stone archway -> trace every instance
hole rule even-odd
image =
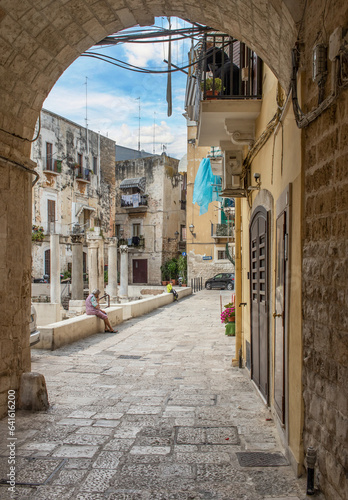
[[[30,351],[26,338],[27,334],[30,303],[31,269],[31,177],[30,172],[35,166],[29,158],[34,128],[43,103],[49,92],[62,73],[79,55],[106,36],[130,26],[153,24],[155,16],[176,16],[211,26],[239,38],[257,52],[275,73],[283,85],[287,88],[290,75],[290,50],[296,38],[299,12],[291,9],[292,2],[275,0],[263,0],[261,11],[259,2],[235,0],[227,4],[224,0],[217,0],[214,5],[209,2],[201,2],[195,5],[184,1],[175,5],[161,4],[154,0],[137,0],[126,3],[122,0],[98,0],[93,3],[75,0],[68,0],[63,3],[40,0],[15,0],[0,7],[0,73],[1,77],[0,122],[0,160],[1,236],[0,259],[3,305],[8,315],[0,319],[3,360],[2,364],[0,394],[2,398],[0,416],[4,413],[6,392],[10,387],[17,389],[21,373],[30,369]]]
[[[43,102],[50,90],[63,72],[80,54],[108,35],[134,25],[152,25],[156,16],[177,16],[212,26],[219,30],[232,34],[256,51],[273,71],[284,87],[288,87],[290,72],[290,52],[297,35],[295,12],[291,13],[285,1],[264,0],[260,9],[260,2],[234,0],[228,3],[223,0],[217,0],[213,5],[209,2],[201,2],[195,5],[184,1],[174,6],[162,5],[153,0],[136,0],[128,6],[122,0],[96,1],[91,6],[89,2],[69,0],[62,5],[58,2],[48,2],[44,0],[22,2],[17,0],[10,3],[7,11],[4,6],[0,8],[0,25],[2,98],[0,108],[0,118],[4,116],[0,132],[0,140],[7,144],[10,142],[13,146],[27,156],[31,144],[17,137],[31,139],[36,121]]]

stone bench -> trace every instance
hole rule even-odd
[[[44,326],[37,326],[40,333],[40,342],[35,345],[35,349],[41,349],[54,350],[65,345],[98,333],[104,332],[104,322],[95,316],[83,314],[76,317]],[[173,302],[173,295],[169,293],[164,293],[160,295],[146,297],[144,299],[112,306],[106,309],[110,323],[114,326],[123,322],[124,320],[141,316],[150,312],[153,310]],[[176,289],[179,295],[179,299],[192,293],[192,289],[188,287]]]

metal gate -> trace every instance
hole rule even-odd
[[[268,403],[268,390],[269,370],[268,366],[269,346],[268,291],[268,217],[267,212],[263,207],[259,207],[256,211],[251,222],[250,229],[250,249],[251,313],[251,377]]]

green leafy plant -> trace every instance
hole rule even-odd
[[[40,242],[43,241],[45,235],[44,234],[44,230],[42,226],[33,225],[32,228],[32,241],[36,241]]]
[[[178,272],[179,276],[181,276],[183,280],[183,284],[186,284],[187,282],[187,257],[182,255],[180,255],[177,260]]]
[[[205,89],[208,90],[213,90],[213,85],[215,91],[220,92],[222,88],[222,80],[219,78],[214,78],[216,79],[210,78],[206,78],[205,83]],[[201,81],[200,86],[201,86],[201,90],[204,91],[204,81]]]

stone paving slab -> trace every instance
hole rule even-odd
[[[32,370],[44,374],[49,394],[50,406],[47,412],[35,413],[20,411],[16,413],[17,461],[18,477],[33,483],[38,479],[44,483],[36,486],[16,485],[16,498],[30,500],[190,500],[194,499],[211,500],[302,500],[306,498],[303,480],[296,479],[290,467],[241,467],[237,459],[237,452],[254,451],[283,452],[278,440],[274,422],[269,420],[270,414],[253,387],[247,371],[232,367],[231,361],[235,353],[235,338],[224,336],[224,326],[220,322],[220,291],[203,291],[144,316],[124,322],[116,336],[101,334],[79,341],[52,352],[32,350]],[[6,443],[0,443],[0,471],[3,479],[8,469]],[[0,484],[0,498],[6,500],[11,498],[6,486]],[[4,419],[0,424],[0,436],[7,436],[7,423]],[[222,292],[224,304],[230,300],[230,292]]]

